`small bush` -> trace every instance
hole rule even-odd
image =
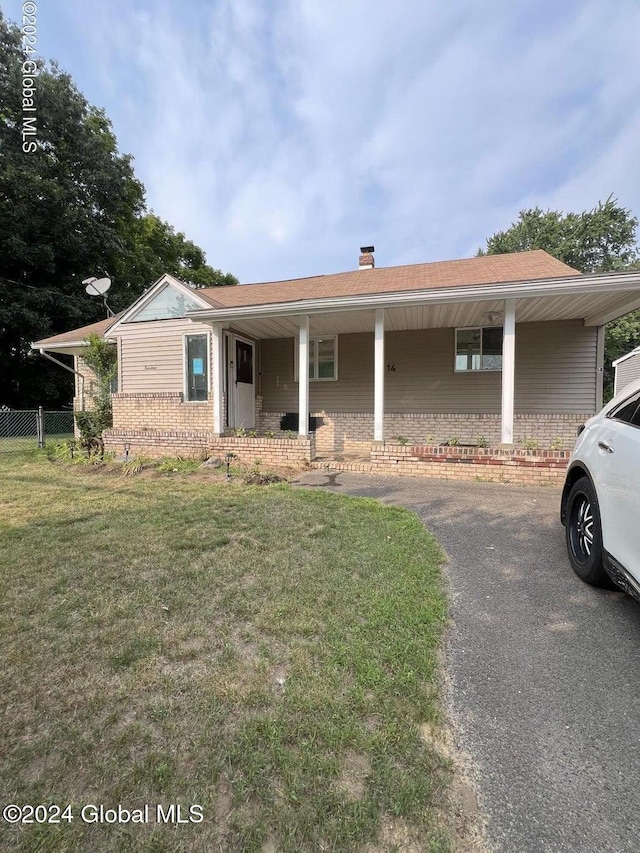
[[[409,438],[405,436],[400,435],[398,436],[397,436],[395,440],[399,445],[404,446],[408,444],[409,442]]]
[[[556,436],[553,440],[550,445],[550,449],[554,451],[559,451],[563,450],[565,446],[565,443],[561,436]]]
[[[523,448],[527,450],[535,450],[539,448],[539,442],[535,438],[531,437],[525,437],[523,443]]]
[[[460,438],[457,436],[453,436],[448,439],[447,443],[449,446],[456,447],[460,445]]]
[[[134,458],[127,461],[122,465],[122,472],[123,476],[134,476],[140,473],[148,462],[149,460],[142,456],[135,456]]]
[[[477,439],[477,446],[481,448],[486,448],[489,446],[489,442],[487,438],[484,436],[479,436]]]

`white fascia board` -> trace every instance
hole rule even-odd
[[[169,285],[174,287],[191,300],[201,305],[203,309],[211,308],[210,303],[197,295],[197,290],[191,288],[180,280],[169,274],[164,274],[131,305],[123,315],[108,331],[115,332],[122,324],[126,323],[146,305],[152,300],[157,293],[165,287]]]
[[[477,302],[499,299],[537,298],[547,296],[552,297],[624,291],[640,287],[640,273],[608,274],[582,275],[533,281],[499,283],[492,285],[480,285],[362,295],[350,297],[334,297],[258,305],[187,312],[187,318],[203,320],[225,320],[250,319],[273,316],[286,316],[382,308],[390,308],[462,302]]]
[[[612,364],[613,368],[619,364],[624,362],[630,358],[640,355],[640,345],[627,354],[613,361]]]

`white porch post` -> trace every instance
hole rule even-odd
[[[374,441],[384,441],[384,380],[385,376],[384,369],[384,309],[375,309],[374,355]]]
[[[514,398],[515,376],[515,299],[506,299],[504,305],[503,345],[502,356],[502,397],[501,420],[501,443],[506,444],[513,444],[514,438]]]
[[[308,435],[309,407],[309,319],[306,315],[300,318],[299,335],[298,371],[299,387],[299,436],[305,439]]]
[[[221,323],[212,323],[212,385],[213,407],[213,430],[215,435],[222,435],[224,431],[223,406],[223,365],[224,361],[223,338],[223,329]]]

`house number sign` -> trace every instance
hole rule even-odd
[[[387,372],[396,372],[396,370],[395,363],[388,363],[387,366]]]

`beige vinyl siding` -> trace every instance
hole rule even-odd
[[[369,412],[373,407],[373,334],[351,334],[338,336],[338,380],[310,381],[310,406],[312,411],[322,409],[326,411]],[[292,338],[262,340],[261,345],[261,360],[262,370],[261,383],[264,411],[297,411],[298,401],[298,383],[294,381],[294,347],[298,343]]]
[[[396,369],[385,370],[385,408],[387,412],[412,413],[490,414],[501,412],[501,372],[454,372],[454,329],[428,329],[387,333],[385,340],[385,365]],[[584,327],[580,321],[559,321],[547,323],[518,324],[516,330],[516,370],[515,413],[585,413],[595,411],[597,329]],[[371,412],[373,408],[373,334],[368,334],[339,335],[338,348],[338,382],[310,382],[310,407],[312,411],[342,412],[346,413]],[[262,382],[263,412],[298,411],[298,385],[293,380],[294,358],[294,339],[278,339],[262,341]]]
[[[210,327],[205,324],[192,322],[187,319],[177,319],[125,324],[118,329],[116,334],[120,341],[120,372],[121,380],[120,391],[126,393],[184,392],[184,334],[210,334]],[[209,365],[209,376],[211,376],[211,365]]]
[[[597,327],[585,327],[580,320],[524,324],[516,327],[516,374],[515,413],[547,412],[552,413],[587,413],[596,411],[597,359]]]
[[[616,394],[625,388],[625,386],[635,380],[640,378],[640,352],[616,366],[615,371],[615,392]]]

